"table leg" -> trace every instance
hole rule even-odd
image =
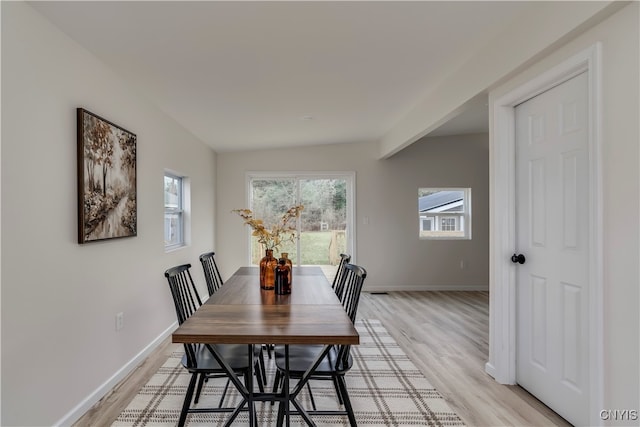
[[[287,427],[290,427],[290,389],[289,391],[290,385],[290,377],[289,373],[290,369],[289,360],[289,349],[290,349],[287,343],[285,346],[285,374],[283,384],[284,382],[285,398],[285,409],[286,423]]]
[[[253,363],[254,351],[254,345],[249,343],[248,348],[248,356],[249,360],[248,369],[248,376],[246,380],[248,390],[247,399],[249,414],[249,423],[250,427],[257,426],[257,422],[254,402],[254,398],[253,387],[254,389],[253,381],[254,367]]]
[[[312,364],[302,376],[297,383],[293,391],[289,392],[289,346],[285,344],[285,370],[284,374],[285,400],[281,404],[279,409],[277,426],[282,427],[282,419],[286,413],[287,421],[287,427],[289,427],[289,420],[290,414],[289,403],[293,404],[297,410],[297,412],[305,421],[309,426],[316,427],[315,423],[301,405],[297,402],[296,398],[307,383],[315,370],[330,351],[332,345],[325,345]],[[283,404],[286,406],[283,408]]]
[[[278,408],[276,427],[282,427],[286,417],[287,427],[289,427],[290,423],[290,397],[289,358],[289,345],[285,343],[285,368],[282,377],[282,391],[280,395],[281,399]]]
[[[249,353],[249,376],[247,384],[251,387],[250,388],[246,387],[240,380],[229,364],[224,360],[215,347],[207,343],[206,346],[212,354],[221,367],[225,372],[238,391],[242,395],[242,400],[225,424],[225,426],[230,426],[245,405],[245,403],[249,403],[250,421],[253,419],[251,414],[254,414],[253,401],[252,380],[253,358],[253,351]]]

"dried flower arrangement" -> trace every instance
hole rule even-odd
[[[236,209],[231,211],[236,213],[245,220],[245,224],[249,225],[253,230],[252,235],[258,237],[258,242],[262,244],[266,250],[277,250],[282,243],[289,241],[294,241],[296,234],[296,228],[295,223],[291,225],[291,221],[299,217],[304,207],[303,205],[297,205],[290,208],[282,215],[281,220],[270,228],[265,227],[263,220],[254,218],[252,211],[248,209]]]

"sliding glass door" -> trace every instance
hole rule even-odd
[[[297,204],[304,204],[304,209],[296,224],[298,239],[284,244],[274,256],[279,257],[281,252],[287,252],[295,265],[336,265],[339,261],[339,253],[353,253],[353,198],[354,173],[288,174],[251,173],[249,177],[249,205],[256,218],[262,219],[268,228],[279,221],[283,213],[289,208]],[[251,256],[253,265],[264,255],[264,251],[254,237],[251,241]]]

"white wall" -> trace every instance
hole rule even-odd
[[[602,118],[602,129],[604,217],[604,308],[605,404],[603,409],[640,409],[639,334],[640,318],[638,312],[640,275],[638,269],[640,254],[640,207],[639,140],[638,120],[640,116],[639,97],[640,86],[639,49],[639,3],[634,2],[603,22],[538,62],[514,78],[498,87],[490,93],[490,102],[499,98],[524,82],[553,67],[569,57],[598,42],[602,42],[602,89],[603,93]],[[637,420],[627,424],[637,426]]]
[[[175,312],[163,272],[168,267],[185,262],[195,263],[197,279],[202,279],[197,256],[213,247],[215,153],[127,87],[95,58],[52,26],[29,6],[21,2],[2,2],[2,311],[2,425],[48,426],[60,422],[69,424],[111,386],[108,381],[158,337],[175,323]],[[137,134],[138,204],[138,237],[78,245],[76,234],[76,107],[84,107]],[[163,172],[166,167],[189,175],[192,185],[192,246],[166,255],[163,246]],[[115,313],[124,311],[124,329],[115,332]]]
[[[365,143],[334,145],[278,150],[226,153],[219,153],[217,164],[217,235],[216,246],[223,275],[229,276],[249,259],[245,227],[241,220],[230,210],[246,206],[246,171],[356,171],[356,262],[368,270],[365,290],[447,289],[488,289],[488,134],[423,139],[389,159],[377,160],[377,145]],[[418,240],[417,192],[419,187],[441,187],[472,187],[473,239],[469,241],[450,241]],[[463,271],[459,267],[461,258],[467,265]],[[365,216],[369,217],[369,225],[362,223]]]

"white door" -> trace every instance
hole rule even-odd
[[[515,107],[516,109],[516,211],[517,251],[525,257],[524,264],[517,263],[517,341],[516,374],[518,383],[574,425],[588,425],[589,375],[588,309],[589,305],[589,268],[588,264],[590,237],[589,223],[588,122],[588,76],[585,72]]]

